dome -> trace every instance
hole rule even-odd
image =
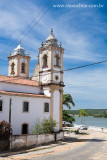
[[[23,47],[21,47],[21,42],[19,42],[19,46],[18,44],[17,48],[14,49],[14,54],[12,55],[18,55],[19,54],[23,56],[27,56],[25,53],[25,51]]]
[[[51,32],[49,36],[46,40],[46,46],[49,45],[54,45],[58,46],[57,42],[58,44],[58,41],[55,37],[53,33],[53,29],[51,29]]]

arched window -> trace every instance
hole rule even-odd
[[[47,67],[47,56],[46,53],[43,57],[43,67]]]
[[[25,73],[25,63],[22,63],[21,69],[21,73]]]
[[[15,64],[13,62],[11,65],[11,73],[14,74],[15,72],[14,73],[14,68]]]
[[[58,55],[56,55],[55,58],[55,66],[59,66],[59,59],[60,59]]]
[[[23,124],[22,127],[22,134],[28,134],[28,124]]]

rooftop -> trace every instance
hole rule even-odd
[[[39,86],[38,82],[34,81],[35,80],[26,79],[14,77],[4,76],[5,75],[0,75],[0,82],[11,83],[23,85],[34,86]]]
[[[5,95],[18,96],[24,97],[22,96],[27,97],[33,97],[46,98],[51,98],[49,96],[37,94],[31,93],[27,93],[19,92],[5,91],[0,91],[0,94]]]

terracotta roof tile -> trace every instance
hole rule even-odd
[[[12,77],[1,75],[0,76],[0,82],[12,83],[17,84],[25,85],[34,86],[39,86],[38,82],[37,82],[33,80],[26,79],[22,78]]]
[[[32,97],[45,98],[51,98],[49,96],[43,95],[39,95],[31,93],[28,93],[18,92],[4,91],[0,91],[0,94],[5,95],[18,96],[24,97],[22,96],[27,97]]]

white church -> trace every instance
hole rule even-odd
[[[13,135],[27,134],[31,134],[37,119],[41,121],[46,117],[47,118],[51,116],[57,122],[57,126],[55,128],[56,131],[62,130],[62,110],[63,106],[62,105],[63,89],[64,85],[63,78],[63,56],[64,50],[62,47],[61,42],[58,46],[58,41],[55,37],[53,33],[53,30],[51,28],[51,32],[49,36],[46,40],[46,44],[42,43],[40,49],[39,47],[38,61],[34,70],[34,73],[30,79],[29,76],[29,64],[30,58],[29,53],[26,54],[24,49],[21,45],[21,43],[20,42],[12,55],[11,51],[10,54],[8,58],[8,76],[0,75],[0,122],[4,120],[10,123],[11,123],[12,128],[13,132]]]

